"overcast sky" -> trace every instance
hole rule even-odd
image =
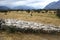
[[[31,6],[35,8],[43,8],[48,4],[55,1],[59,1],[57,0],[0,0],[0,5],[4,5],[8,6],[13,7],[21,5]]]

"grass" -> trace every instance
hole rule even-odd
[[[30,16],[30,13],[28,13],[24,11],[23,12],[19,11],[19,12],[14,11],[12,12],[8,12],[6,16],[4,13],[0,13],[0,18],[7,19],[12,19],[10,18],[23,20],[30,21],[34,21],[35,22],[49,24],[60,25],[60,20],[55,14],[45,13],[37,13],[33,12],[33,16]],[[0,29],[0,40],[60,40],[60,35],[58,36],[59,35],[54,35],[42,34],[35,34],[29,33],[29,34],[17,32],[13,33],[5,32],[7,31],[1,31]]]
[[[53,25],[59,26],[60,24],[60,20],[56,15],[52,13],[53,14],[49,13],[37,13],[33,12],[32,15],[34,16],[30,16],[30,13],[28,13],[25,11],[18,11],[20,12],[14,11],[10,11],[12,12],[8,12],[7,15],[4,15],[4,13],[0,13],[0,18],[7,19],[12,19],[10,18],[17,19],[24,20],[37,22],[40,23],[51,24],[55,24]]]
[[[26,33],[22,33],[18,32],[14,33],[9,33],[5,31],[3,31],[1,32],[0,30],[0,40],[60,40],[60,35],[54,35],[42,34],[36,34],[28,33],[30,34]]]

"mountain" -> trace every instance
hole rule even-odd
[[[60,9],[60,1],[56,1],[58,2],[53,2],[47,5],[44,9]]]
[[[21,9],[25,10],[30,9],[30,10],[35,8],[28,6],[17,6],[11,9]]]
[[[7,10],[11,9],[5,6],[0,6],[0,11]]]

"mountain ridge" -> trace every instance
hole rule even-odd
[[[44,9],[60,9],[60,1],[56,1],[58,2],[53,2],[47,5]]]
[[[21,9],[25,10],[30,9],[30,10],[35,8],[31,7],[28,6],[23,5],[21,5],[23,6],[17,6],[12,9]]]
[[[11,9],[10,8],[6,6],[0,6],[0,11],[7,10]]]
[[[19,9],[26,10],[30,9],[29,10],[35,9],[35,8],[28,6],[23,5],[21,6],[16,6],[12,8],[5,6],[0,6],[0,10],[18,10]]]

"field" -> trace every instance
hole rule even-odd
[[[40,23],[51,24],[58,26],[60,25],[60,18],[57,17],[56,14],[52,13],[41,13],[33,12],[31,17],[31,13],[29,13],[25,11],[17,11],[19,12],[15,11],[10,11],[12,12],[7,12],[7,15],[4,14],[6,13],[0,13],[0,18],[7,19],[12,19],[10,18],[23,20],[30,21],[32,21]]]
[[[11,18],[16,19],[29,21],[33,21],[38,23],[51,24],[58,26],[60,25],[60,18],[57,17],[56,14],[52,13],[41,13],[33,12],[31,17],[31,13],[29,13],[25,11],[17,11],[19,12],[15,11],[10,11],[12,12],[7,12],[7,15],[4,14],[6,13],[1,13],[0,11],[0,18],[7,19],[13,19]],[[0,40],[60,40],[60,35],[53,35],[43,34],[39,34],[27,33],[19,33],[21,32],[9,33],[10,32],[0,30]]]
[[[40,33],[40,34],[26,33],[22,33],[18,32],[14,33],[11,33],[4,31],[1,32],[0,30],[0,40],[60,40],[60,35],[55,35],[43,34]]]

